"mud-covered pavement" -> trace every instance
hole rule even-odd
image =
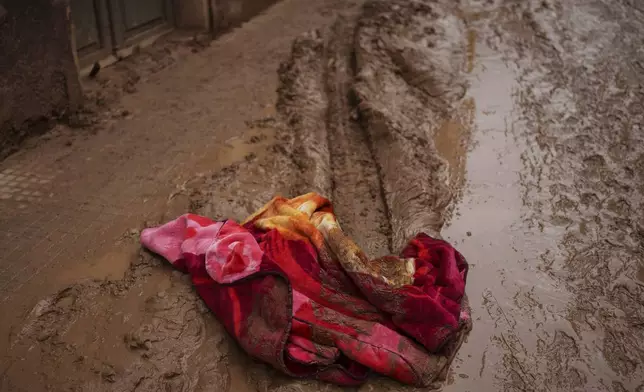
[[[297,37],[273,69],[246,70],[243,75],[254,82],[236,92],[235,100],[262,100],[261,81],[276,79],[275,114],[229,113],[229,117],[246,116],[246,128],[201,160],[184,165],[178,178],[161,178],[177,185],[149,215],[128,214],[137,229],[188,210],[215,217],[243,218],[278,193],[293,195],[313,190],[331,197],[344,230],[373,258],[396,250],[418,229],[451,240],[472,264],[467,289],[473,311],[474,328],[441,386],[448,391],[644,391],[644,265],[642,261],[644,153],[643,143],[644,8],[633,0],[507,1],[370,0],[351,4],[327,2],[316,8],[315,29]],[[193,292],[187,278],[138,248],[134,228],[105,243],[92,258],[58,263],[20,290],[4,284],[2,311],[7,320],[3,328],[1,390],[243,391],[293,391],[342,390],[332,385],[286,378],[247,357],[226,334]],[[209,73],[201,69],[193,81],[186,69],[161,70],[158,90],[141,88],[139,100],[147,93],[172,92],[172,72],[182,72],[185,92],[207,88]],[[299,0],[292,0],[267,11],[266,25],[313,12]],[[161,98],[136,113],[142,127],[173,104]],[[376,377],[359,389],[366,391],[404,391],[413,389]],[[209,116],[207,102],[193,102],[195,116]],[[221,126],[196,122],[206,132],[227,132]],[[227,91],[211,90],[212,102],[224,102]],[[139,139],[158,129],[143,130],[131,151],[147,148]],[[257,24],[241,27],[241,37],[248,40]],[[216,61],[207,55],[219,47],[202,49],[203,61]],[[201,149],[196,128],[193,151]],[[0,267],[8,271],[10,260],[2,260]],[[125,103],[136,107],[136,94]],[[260,30],[253,45],[261,46]],[[118,178],[109,184],[118,190]]]

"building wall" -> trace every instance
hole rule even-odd
[[[215,33],[226,31],[248,20],[279,0],[210,0],[211,4],[212,20],[212,28]]]
[[[209,31],[210,27],[209,0],[173,0],[175,20],[177,27],[187,29],[191,29],[205,31]]]
[[[0,160],[25,137],[48,130],[47,119],[77,109],[83,99],[75,57],[68,0],[0,0]],[[217,33],[228,30],[248,20],[279,0],[174,0],[178,27],[196,28]]]
[[[248,20],[279,0],[173,0],[174,11],[177,27],[182,28],[194,29],[218,33],[226,31]]]
[[[82,97],[71,36],[71,26],[67,1],[63,0],[0,0],[0,4],[5,10],[4,16],[0,19],[0,157],[31,133],[43,131],[43,127],[37,125],[53,115],[60,115],[67,111],[76,109],[81,102]]]

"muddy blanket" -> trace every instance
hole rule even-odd
[[[275,198],[240,225],[232,220],[216,221],[189,213],[162,226],[143,230],[141,237],[142,244],[150,250],[163,256],[177,268],[190,274],[197,291],[227,330],[249,354],[295,377],[313,377],[343,385],[361,384],[372,370],[408,384],[427,386],[443,374],[472,324],[465,294],[465,284],[468,267],[463,257],[447,242],[420,233],[399,254],[370,261],[354,242],[343,233],[334,215],[330,201],[312,192],[293,199]]]

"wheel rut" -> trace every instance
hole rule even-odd
[[[354,31],[357,21],[356,15],[339,18],[331,28],[327,54],[326,89],[329,105],[327,111],[327,123],[331,170],[333,187],[331,197],[334,203],[334,208],[341,222],[344,231],[356,241],[370,257],[378,257],[392,252],[391,245],[391,229],[386,204],[381,191],[381,179],[369,143],[368,137],[357,121],[358,114],[352,89],[355,70],[353,44]]]

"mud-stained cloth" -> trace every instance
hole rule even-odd
[[[192,214],[184,215],[159,227],[143,230],[140,241],[148,249],[164,257],[177,268],[191,275],[196,290],[227,330],[249,354],[294,377],[312,377],[343,385],[356,385],[364,382],[371,370],[407,384],[427,386],[442,377],[472,325],[465,290],[468,266],[464,258],[448,243],[419,232],[399,254],[370,261],[356,244],[343,233],[336,219],[330,201],[311,192],[293,199],[275,198],[241,224],[230,220],[218,221]]]

